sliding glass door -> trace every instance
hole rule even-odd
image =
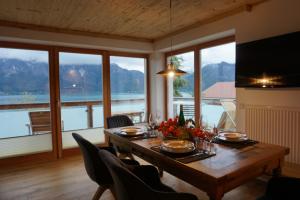
[[[59,158],[77,151],[78,146],[72,136],[73,131],[78,133],[96,145],[105,143],[104,129],[105,117],[120,114],[128,115],[136,123],[145,122],[149,106],[147,101],[149,92],[146,84],[150,81],[147,77],[147,54],[112,52],[99,50],[16,43],[0,42],[0,164],[29,160],[47,160]],[[14,158],[20,156],[18,159]]]
[[[71,134],[73,132],[79,133],[81,135],[85,138],[94,143],[104,143],[103,129],[101,129],[104,125],[103,105],[102,78],[102,55],[79,53],[63,52],[59,52],[59,66],[61,110],[62,144],[63,148],[68,148],[77,147],[77,145]]]
[[[30,154],[34,153],[49,152],[53,151],[52,140],[51,116],[50,101],[49,60],[49,53],[45,50],[35,50],[11,48],[0,48],[0,158],[5,158],[13,156]]]

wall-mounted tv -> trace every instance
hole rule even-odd
[[[287,34],[260,40],[239,44],[236,47],[236,79],[235,83],[236,87],[260,87],[264,88],[287,87],[300,87],[300,32],[295,32]]]

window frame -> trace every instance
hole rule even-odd
[[[167,59],[172,56],[189,52],[194,52],[194,95],[195,115],[195,119],[196,125],[200,125],[199,124],[201,113],[201,80],[201,57],[199,52],[203,49],[225,44],[228,43],[235,42],[235,36],[233,35],[231,36],[230,36],[214,40],[207,42],[194,45],[171,51],[165,52],[164,57],[164,65],[166,70],[167,68]],[[168,98],[171,98],[167,91],[168,91],[168,82],[166,78],[164,80],[164,91],[166,91],[164,95],[164,107],[165,119],[169,118],[168,117]]]
[[[102,55],[102,82],[104,122],[104,128],[107,128],[106,118],[111,116],[110,80],[110,56],[118,56],[129,57],[144,58],[146,63],[145,69],[146,75],[146,102],[147,116],[148,118],[151,106],[150,81],[149,54],[141,53],[136,53],[95,49],[76,47],[71,47],[51,45],[37,44],[25,43],[21,42],[3,41],[0,40],[0,48],[11,48],[27,50],[39,50],[48,52],[49,60],[49,82],[50,86],[49,90],[50,98],[51,123],[52,135],[52,151],[50,152],[37,153],[33,154],[28,154],[20,156],[19,155],[6,158],[0,158],[0,164],[12,164],[29,161],[32,162],[39,162],[39,160],[55,160],[75,153],[79,153],[79,148],[75,148],[66,150],[63,150],[62,145],[61,111],[59,69],[59,52],[74,53],[78,53],[98,55]],[[106,136],[104,145],[108,145],[108,139]]]

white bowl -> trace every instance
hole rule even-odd
[[[190,152],[196,149],[193,142],[186,140],[165,140],[167,141],[163,141],[161,145],[161,149],[168,152],[175,153],[185,153]]]

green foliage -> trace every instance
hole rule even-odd
[[[175,78],[173,82],[173,96],[176,97],[182,97],[182,94],[180,93],[180,89],[186,86],[187,86],[188,82],[186,80],[179,76],[180,77],[175,77]],[[183,58],[181,57],[176,56],[172,56],[171,59],[171,64],[172,62],[176,70],[177,69],[181,66],[182,61],[183,63]]]

